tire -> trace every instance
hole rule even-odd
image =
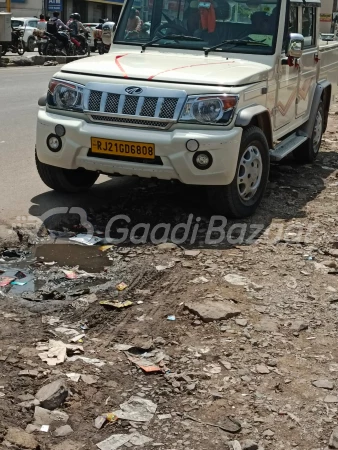
[[[208,193],[209,203],[213,211],[219,214],[224,215],[228,218],[244,218],[250,216],[255,212],[261,201],[265,191],[268,182],[270,163],[269,147],[265,136],[261,129],[255,126],[251,126],[243,131],[236,171],[235,177],[231,184],[224,186],[212,186],[208,188]],[[246,179],[248,192],[246,194],[245,183]],[[247,163],[251,160],[251,164]]]
[[[56,50],[54,45],[50,43],[48,45],[47,43],[45,55],[51,56],[55,56],[56,54]]]
[[[25,51],[25,49],[22,41],[19,41],[18,44],[18,50],[17,48],[18,53],[20,56],[24,55]]]
[[[5,45],[2,46],[1,56],[5,56],[8,50],[7,46]]]
[[[91,53],[91,49],[89,45],[87,44],[89,43],[86,43],[85,48],[85,55],[86,53],[87,57],[90,57]]]
[[[322,102],[320,102],[316,114],[316,116],[311,138],[310,138],[293,152],[294,157],[298,162],[303,163],[310,163],[314,162],[318,155],[320,148],[324,128],[325,116],[324,111],[324,107]]]
[[[98,47],[98,51],[100,55],[103,55],[104,53],[104,48],[103,44],[100,44]]]
[[[85,191],[93,186],[99,176],[100,175],[95,172],[88,171],[84,169],[72,170],[63,169],[45,164],[39,161],[37,155],[35,155],[37,170],[42,181],[50,188],[58,192],[71,193],[75,193]]]
[[[30,52],[34,52],[36,42],[34,36],[33,38],[32,36],[28,38],[26,47],[26,51]]]

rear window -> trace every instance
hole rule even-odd
[[[19,20],[12,20],[11,23],[13,28],[19,27],[24,25],[24,22]]]

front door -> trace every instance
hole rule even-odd
[[[318,63],[316,59],[318,52],[316,38],[316,8],[312,6],[304,6],[302,9],[302,34],[305,40],[303,53],[300,65],[300,74],[298,90],[298,95],[296,109],[296,116],[297,118],[308,114],[311,106],[313,96],[316,85]]]
[[[287,58],[283,52],[279,65],[277,85],[277,98],[274,116],[274,129],[277,130],[292,123],[296,116],[296,110],[297,92],[299,80],[299,68],[295,66],[289,66],[287,63]],[[298,33],[298,14],[299,10],[298,5],[290,5],[289,22],[288,33]]]

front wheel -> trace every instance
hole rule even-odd
[[[7,45],[3,45],[2,47],[1,56],[5,56],[8,50],[8,49]]]
[[[30,52],[34,52],[36,41],[34,37],[29,37],[27,43],[27,51]]]
[[[84,169],[70,170],[52,166],[40,162],[36,154],[35,156],[37,169],[42,181],[50,188],[58,192],[75,193],[87,190],[94,185],[99,176],[96,172],[88,171]]]
[[[269,147],[265,136],[261,129],[255,126],[251,126],[243,131],[236,171],[235,176],[231,184],[224,186],[213,186],[208,189],[209,204],[215,212],[230,218],[242,218],[247,217],[253,214],[259,205],[264,194],[268,181],[270,164]]]
[[[317,158],[319,151],[322,139],[324,128],[324,121],[325,119],[323,103],[320,101],[316,114],[316,116],[312,133],[312,136],[305,142],[295,150],[293,152],[294,157],[298,162],[303,163],[311,163]]]
[[[18,42],[18,46],[17,50],[19,55],[21,56],[25,53],[25,49],[22,41],[21,40]]]

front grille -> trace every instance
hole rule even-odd
[[[139,126],[145,126],[164,129],[169,128],[170,124],[177,121],[181,110],[184,104],[186,97],[185,91],[181,91],[144,87],[142,95],[133,95],[126,93],[125,86],[114,86],[112,92],[112,87],[108,85],[99,83],[89,83],[84,90],[85,98],[85,111],[93,121]]]
[[[96,91],[91,91],[89,98],[89,102],[88,106],[91,111],[100,111],[100,105],[102,96],[102,92]]]
[[[146,126],[156,128],[161,128],[163,129],[168,127],[168,122],[161,122],[145,120],[131,119],[127,118],[115,117],[107,116],[95,115],[91,115],[92,120],[95,121],[106,122],[115,123],[135,125]]]

